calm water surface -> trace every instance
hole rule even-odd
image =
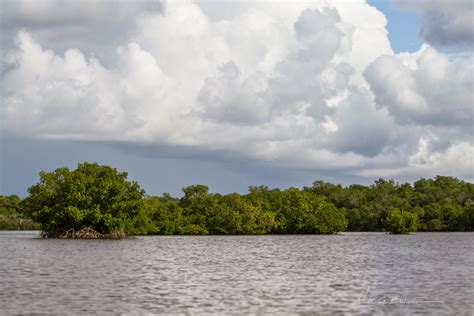
[[[327,236],[270,236],[140,237],[123,240],[67,240],[39,239],[36,232],[22,233],[0,232],[0,314],[128,314],[152,314],[156,313],[177,314],[358,314],[425,314],[474,315],[474,233],[422,233],[400,236],[357,233]]]

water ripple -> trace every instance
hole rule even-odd
[[[474,233],[421,233],[405,236],[395,236],[380,234],[347,234],[328,236],[260,236],[140,237],[120,241],[108,240],[63,240],[24,238],[19,234],[0,233],[0,306],[3,314],[128,314],[164,313],[171,314],[274,314],[427,314],[473,314],[474,280]]]

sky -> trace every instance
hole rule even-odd
[[[152,0],[120,1],[96,0],[0,0],[0,194],[26,195],[27,188],[37,182],[39,170],[51,171],[62,166],[73,168],[81,161],[98,162],[125,171],[151,195],[167,192],[179,196],[181,188],[197,183],[208,185],[213,192],[245,192],[250,185],[266,185],[273,187],[307,186],[317,179],[347,185],[354,183],[369,184],[380,177],[403,182],[440,175],[453,176],[472,182],[474,178],[474,88],[473,57],[474,29],[473,2],[469,0],[404,0],[230,1]]]

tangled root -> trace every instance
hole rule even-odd
[[[117,231],[110,233],[102,233],[98,232],[91,227],[85,227],[77,231],[72,228],[68,230],[58,234],[46,234],[50,237],[64,239],[119,239],[124,238],[127,236],[125,232],[121,231]]]

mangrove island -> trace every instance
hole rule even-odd
[[[246,194],[232,193],[228,194],[210,193],[206,185],[195,185],[184,188],[182,198],[174,197],[166,193],[161,196],[148,196],[137,182],[127,180],[128,174],[108,166],[85,162],[72,171],[66,167],[59,168],[52,172],[40,171],[40,181],[28,189],[28,196],[22,199],[17,196],[0,196],[0,229],[41,229],[45,237],[72,238],[120,238],[130,235],[144,235],[269,234],[330,234],[345,231],[384,231],[397,234],[419,231],[474,231],[474,184],[451,177],[437,176],[433,179],[420,179],[412,184],[380,179],[370,186],[355,184],[346,187],[317,180],[311,187],[280,189],[271,189],[266,186],[251,186]]]

